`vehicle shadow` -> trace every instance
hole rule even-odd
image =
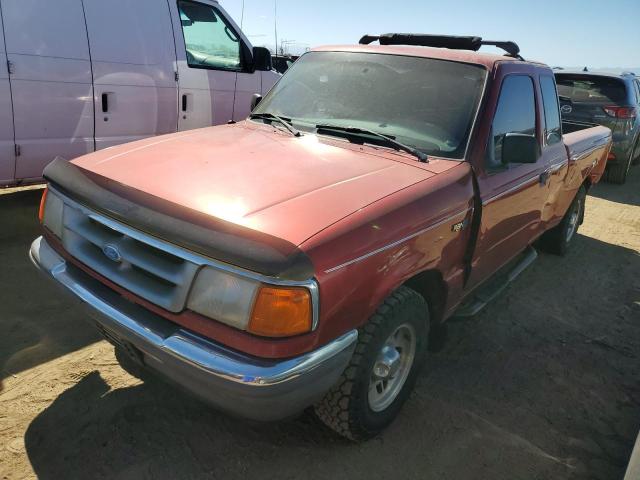
[[[640,284],[619,279],[636,279],[640,266],[639,252],[580,235],[571,253],[564,258],[542,255],[506,292],[470,321],[449,324],[448,343],[430,358],[414,392],[397,419],[380,437],[358,445],[335,436],[308,413],[292,420],[271,424],[252,423],[216,412],[183,392],[156,379],[125,388],[112,389],[96,370],[63,393],[31,422],[24,438],[32,468],[39,478],[327,478],[377,478],[526,479],[537,478],[608,479],[621,478],[640,424],[640,385],[638,381]]]
[[[640,166],[632,166],[624,185],[619,185],[607,183],[602,181],[593,188],[588,195],[618,203],[640,206]]]
[[[82,319],[82,315],[67,298],[62,296],[57,288],[38,273],[28,258],[28,249],[32,240],[41,234],[37,218],[39,202],[42,192],[39,188],[0,195],[0,250],[0,263],[2,267],[0,278],[0,370],[0,392],[5,378],[100,340],[94,329]]]

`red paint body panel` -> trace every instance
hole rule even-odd
[[[544,114],[538,80],[540,75],[553,76],[549,67],[495,55],[431,48],[391,46],[353,46],[345,47],[323,47],[317,50],[365,52],[428,57],[484,65],[490,73],[464,162],[435,158],[424,164],[416,162],[413,157],[384,148],[354,145],[342,140],[310,134],[297,138],[276,128],[252,122],[210,128],[151,139],[94,153],[73,161],[83,169],[183,207],[279,237],[300,247],[312,260],[320,292],[320,317],[317,331],[285,340],[263,340],[188,312],[176,316],[156,311],[169,319],[241,351],[264,357],[287,357],[311,350],[362,324],[391,291],[411,278],[428,271],[441,281],[441,315],[433,321],[444,321],[471,291],[543,233],[561,221],[577,191],[586,180],[595,183],[601,177],[612,137],[609,130],[599,127],[565,135],[564,141],[549,147],[544,140]],[[536,164],[519,164],[497,174],[484,171],[485,150],[503,79],[510,74],[529,75],[536,86],[537,136],[542,151]],[[547,182],[540,182],[540,174],[550,172]],[[134,301],[145,302],[128,295]]]
[[[459,232],[452,232],[452,225],[471,218],[473,206],[473,189],[469,164],[457,161],[456,167],[430,180],[415,185],[378,202],[371,208],[355,213],[348,224],[335,224],[301,246],[312,257],[321,287],[321,301],[323,318],[331,319],[329,323],[336,326],[336,335],[344,325],[358,326],[364,323],[379,304],[391,291],[418,272],[435,270],[441,273],[451,299],[461,298],[463,284],[463,257],[468,244],[471,231],[468,227]],[[356,258],[361,260],[345,265]]]
[[[347,142],[311,135],[296,138],[285,132],[252,121],[240,124],[206,128],[186,133],[164,136],[100,151],[74,160],[75,164],[98,175],[166,200],[171,203],[281,238],[297,245],[329,225],[384,196],[432,176],[427,169],[415,167],[416,161],[397,162],[391,159],[405,158],[389,150],[372,148],[354,149]]]

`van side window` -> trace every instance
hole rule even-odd
[[[558,96],[553,78],[549,76],[541,76],[540,79],[543,101],[545,121],[545,137],[547,145],[551,145],[560,142],[562,139],[561,122],[558,101]]]
[[[488,142],[485,161],[489,170],[503,168],[502,155],[502,147],[506,134],[513,133],[535,136],[536,130],[536,120],[534,86],[531,77],[524,75],[509,75],[503,81],[496,111],[493,121],[491,134]]]
[[[178,4],[179,12],[186,48],[186,54],[188,65],[195,68],[207,68],[229,70],[241,70],[241,46],[239,38],[223,16],[218,13],[213,7],[195,2],[180,0]]]

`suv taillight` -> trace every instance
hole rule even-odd
[[[623,119],[627,119],[634,118],[637,112],[635,107],[606,106],[607,107],[602,107],[606,114],[612,117]]]

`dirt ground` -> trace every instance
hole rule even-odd
[[[0,197],[0,478],[225,478],[339,478],[504,479],[621,479],[640,424],[640,166],[625,186],[599,185],[588,198],[586,218],[570,254],[564,258],[543,255],[502,295],[474,319],[449,324],[445,346],[432,355],[414,393],[395,423],[378,438],[363,444],[353,444],[336,437],[309,414],[278,424],[258,424],[227,417],[157,380],[143,383],[126,374],[117,364],[111,348],[65,297],[38,275],[27,259],[27,249],[38,230],[35,220],[39,193],[31,190]]]

